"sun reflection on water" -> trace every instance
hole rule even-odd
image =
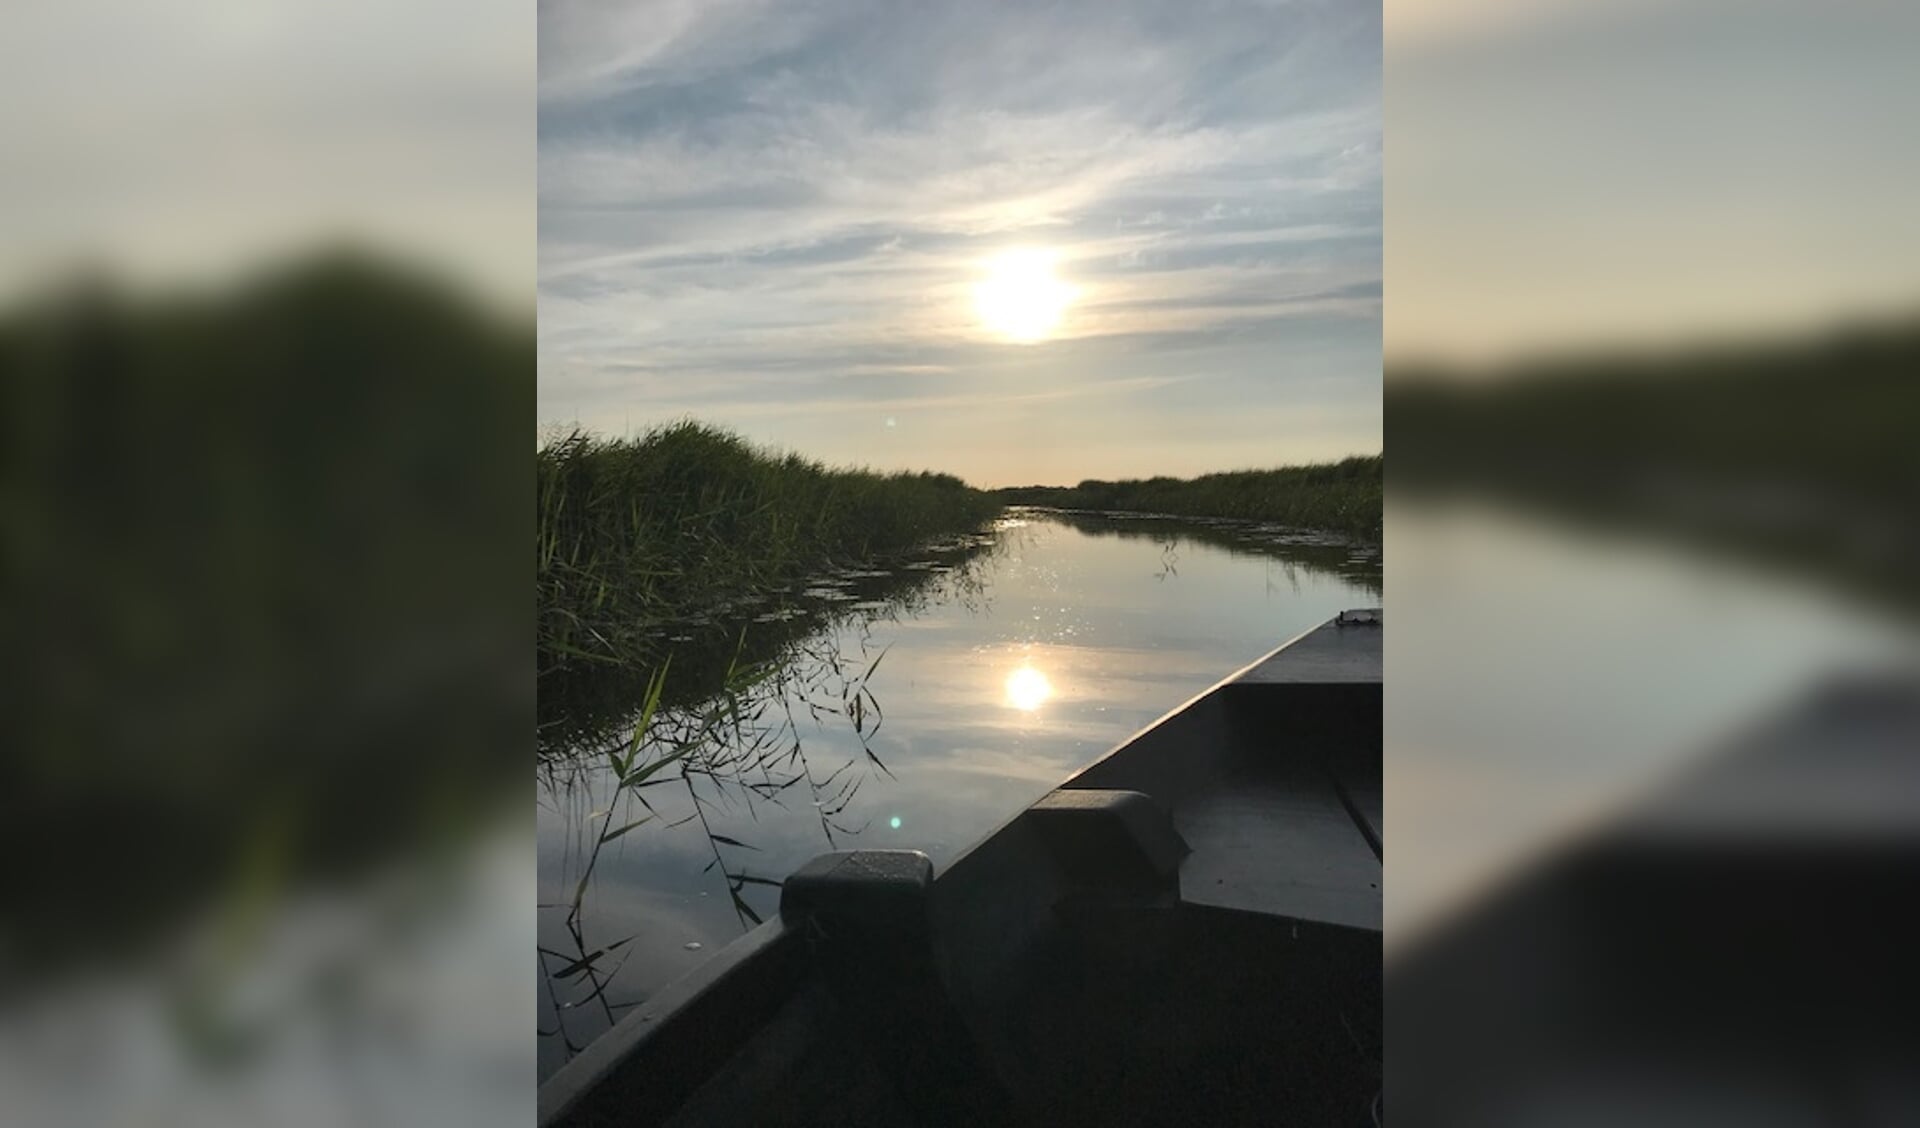
[[[1006,704],[1024,712],[1034,712],[1053,695],[1054,690],[1047,676],[1030,666],[1023,666],[1008,675],[1005,687]]]

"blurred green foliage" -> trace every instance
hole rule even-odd
[[[139,946],[195,911],[258,895],[260,872],[283,884],[362,869],[454,837],[522,780],[532,724],[532,612],[527,603],[523,521],[533,490],[523,459],[534,402],[532,325],[485,312],[442,283],[345,250],[279,268],[218,292],[130,295],[100,284],[65,290],[0,317],[0,569],[7,590],[0,622],[11,667],[0,683],[8,886],[0,955],[4,972]]]
[[[1630,527],[1785,567],[1903,611],[1920,611],[1920,431],[1920,322],[1843,329],[1789,343],[1726,343],[1664,353],[1569,356],[1484,373],[1417,367],[1391,373],[1385,391],[1387,418],[1396,452],[1395,494],[1416,502],[1441,491],[1481,493],[1578,519]]]

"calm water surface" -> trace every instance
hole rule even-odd
[[[604,750],[628,748],[633,725],[543,748],[539,783],[540,1067],[543,1078],[642,1000],[775,912],[779,879],[822,851],[852,847],[922,849],[940,867],[1067,776],[1200,690],[1340,610],[1379,603],[1379,551],[1269,527],[1013,510],[986,534],[884,572],[845,573],[707,628],[735,653],[752,652],[752,640],[774,638],[772,654],[733,678],[734,692],[662,709],[639,759],[643,763],[684,752],[635,787],[620,789]],[[668,675],[700,667],[697,655],[676,653]],[[701,645],[697,631],[676,636],[689,651]]]
[[[1821,584],[1649,534],[1597,528],[1483,500],[1455,498],[1449,502],[1387,505],[1385,528],[1394,571],[1395,628],[1383,638],[1393,687],[1384,706],[1385,817],[1399,840],[1420,844],[1386,856],[1384,940],[1389,955],[1487,889],[1522,872],[1559,844],[1643,803],[1728,739],[1752,729],[1834,676],[1851,672],[1920,669],[1920,638],[1911,622]]]

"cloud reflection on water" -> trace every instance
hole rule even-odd
[[[1251,545],[1165,521],[1071,519],[1041,511],[1024,511],[998,526],[999,543],[981,559],[982,586],[977,598],[931,603],[893,619],[841,624],[806,646],[805,655],[838,652],[848,669],[872,671],[862,682],[879,708],[861,729],[830,709],[815,717],[801,708],[794,734],[817,777],[841,772],[817,794],[830,799],[856,781],[831,841],[804,785],[769,796],[696,775],[705,821],[681,822],[696,811],[684,781],[646,790],[659,820],[622,837],[600,854],[586,895],[585,948],[639,934],[606,993],[617,1001],[644,997],[742,932],[725,875],[751,875],[739,895],[764,918],[775,911],[778,879],[817,854],[837,847],[922,849],[941,867],[1052,787],[1177,705],[1301,631],[1347,608],[1378,603],[1378,571],[1356,570],[1351,553],[1321,545]],[[590,845],[569,822],[607,806],[605,769],[592,766],[576,777],[577,792],[540,810],[542,901],[569,899]],[[592,1036],[592,1015],[568,1011],[572,1040]],[[551,948],[561,912],[542,914],[542,944]],[[1177,573],[1164,568],[1170,546],[1180,554]],[[543,1070],[554,1065],[555,1046],[543,1044]],[[1273,583],[1274,567],[1286,567],[1291,582]],[[616,813],[615,825],[646,812]]]

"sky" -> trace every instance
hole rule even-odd
[[[0,178],[0,310],[84,270],[146,291],[219,286],[254,275],[262,266],[344,242],[441,278],[517,322],[528,320],[534,304],[536,159],[525,143],[535,121],[536,50],[521,0],[256,0],[182,0],[159,7],[105,0],[8,0],[0,41],[0,140],[7,170]]]
[[[1920,214],[1912,205],[1920,153],[1912,123],[1920,113],[1920,82],[1913,61],[1920,40],[1920,7],[1888,0],[1819,4],[1710,0],[1467,0],[1446,4],[1387,0],[1383,30],[1393,170],[1384,201],[1393,226],[1384,264],[1393,289],[1383,329],[1389,374],[1414,361],[1440,361],[1471,377],[1535,357],[1797,339],[1856,319],[1909,318],[1920,308]]]
[[[1378,452],[1381,445],[1381,31],[1379,3],[1170,3],[1130,0],[1070,3],[561,2],[539,7],[539,421],[620,435],[689,416],[831,463],[949,471],[985,487],[1270,466]]]

